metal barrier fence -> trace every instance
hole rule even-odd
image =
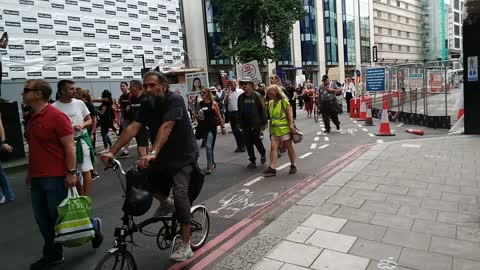
[[[379,112],[382,110],[384,102],[387,102],[390,113],[390,120],[438,128],[448,128],[455,122],[458,109],[454,106],[462,89],[463,75],[463,69],[459,68],[461,64],[458,60],[451,60],[447,61],[435,61],[424,63],[406,64],[386,66],[386,81],[385,85],[386,91],[381,93],[366,93],[365,88],[366,79],[365,75],[368,67],[363,68],[362,86],[357,89],[359,95],[371,97],[373,117],[379,116]]]

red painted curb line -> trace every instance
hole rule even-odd
[[[266,205],[258,209],[247,217],[231,227],[210,241],[202,248],[195,252],[194,256],[188,260],[171,266],[168,270],[175,270],[182,269],[189,264],[236,232],[244,226],[247,226],[236,235],[197,263],[192,266],[191,269],[200,270],[207,266],[228,251],[266,221],[260,219],[255,221],[254,218],[269,211],[273,213],[281,210],[284,205],[298,198],[307,194],[312,190],[328,180],[332,176],[336,174],[346,165],[350,163],[362,154],[372,146],[370,143],[366,145],[358,146],[327,165],[318,173],[306,178],[293,186]],[[287,197],[278,204],[277,202],[284,197]]]

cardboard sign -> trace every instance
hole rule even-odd
[[[254,60],[254,61],[249,62],[242,65],[241,68],[241,74],[240,79],[241,79],[248,76],[249,77],[256,83],[260,83],[262,82],[261,73],[259,68],[258,61]]]

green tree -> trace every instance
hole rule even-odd
[[[211,0],[216,14],[216,19],[223,34],[224,42],[218,45],[220,53],[227,57],[235,57],[237,62],[244,63],[254,60],[264,63],[269,59],[279,60],[281,49],[289,48],[290,42],[290,35],[293,28],[293,24],[304,16],[304,12],[302,0]],[[274,47],[267,46],[267,36],[273,40]]]

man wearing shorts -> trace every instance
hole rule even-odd
[[[146,97],[143,90],[143,83],[139,80],[132,80],[130,83],[130,91],[132,95],[131,101],[128,109],[131,114],[133,119],[137,119],[136,118],[140,109],[141,103]],[[137,152],[140,158],[148,153],[149,140],[149,136],[147,128],[143,126],[135,137],[137,145]]]
[[[190,244],[190,231],[191,215],[190,210],[191,204],[199,193],[201,186],[196,178],[191,178],[192,174],[198,167],[196,161],[199,155],[199,151],[183,98],[179,95],[170,92],[168,82],[164,75],[157,72],[152,71],[145,74],[143,84],[147,96],[141,105],[135,120],[130,124],[110,150],[101,156],[102,161],[107,164],[123,146],[139,133],[143,126],[149,127],[150,137],[153,144],[152,151],[138,160],[140,169],[151,167],[149,178],[149,184],[151,192],[160,202],[160,206],[154,216],[162,216],[169,215],[172,210],[172,203],[168,196],[173,186],[173,191],[175,212],[181,226],[182,244],[169,258],[174,261],[184,261],[193,256]]]

